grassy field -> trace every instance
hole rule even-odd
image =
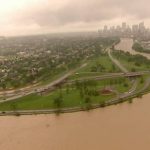
[[[69,77],[71,78],[68,79],[75,79],[83,77],[87,77],[101,75],[108,73],[111,73],[120,72],[120,71],[112,62],[107,55],[103,55],[98,57],[92,59],[92,60],[87,61],[87,66],[81,69],[79,69],[77,73],[76,73]]]
[[[147,79],[149,78],[149,75],[145,75],[141,77],[140,77],[136,80],[138,80],[138,85],[136,90],[138,91],[139,90],[143,88]]]
[[[53,99],[60,93],[58,92],[54,92],[54,93],[47,95],[41,96],[34,94],[27,96],[24,97],[17,100],[4,103],[0,104],[0,109],[1,111],[12,110],[28,110],[45,109],[52,109],[57,108],[55,107]],[[61,107],[63,108],[67,108],[80,106],[84,106],[85,103],[84,102],[81,98],[78,91],[74,90],[72,90],[68,93],[70,94],[63,93],[63,102]],[[92,103],[99,103],[112,98],[114,97],[114,95],[111,95],[107,96],[103,96],[91,97]]]
[[[70,86],[68,91],[65,84],[61,89],[57,89],[57,90],[51,93],[44,95],[33,94],[31,95],[20,98],[14,101],[11,101],[3,103],[0,104],[0,109],[1,111],[12,110],[27,110],[46,109],[52,109],[56,108],[56,106],[53,100],[61,94],[62,96],[62,101],[61,108],[80,107],[86,107],[86,105],[87,105],[85,101],[86,97],[84,94],[83,98],[80,94],[80,91],[73,86],[74,85]],[[95,89],[96,91],[100,91],[106,87],[110,87],[111,86],[113,90],[117,90],[120,92],[124,92],[129,90],[131,86],[129,81],[126,79],[121,78],[119,79],[110,79],[96,82],[98,83],[95,88],[91,87],[91,89]],[[90,96],[90,104],[100,104],[115,97],[116,95],[116,93],[110,93],[110,95],[104,95],[99,92],[100,93],[96,96]],[[128,86],[123,85],[126,83]]]
[[[122,52],[115,51],[112,53],[114,58],[115,58],[128,70],[132,72],[135,71],[145,71],[150,69],[150,61],[145,58],[141,56],[132,55]],[[143,62],[145,61],[146,63]]]
[[[134,71],[144,71],[150,69],[149,66],[145,65],[147,64],[142,64],[139,66],[136,65],[135,62],[128,62],[127,60],[120,58],[118,59],[121,64],[131,72]]]

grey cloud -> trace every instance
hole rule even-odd
[[[41,26],[62,26],[67,24],[71,24],[81,22],[86,22],[84,23],[108,20],[118,18],[116,17],[133,16],[139,19],[149,18],[150,16],[149,2],[148,0],[119,0],[70,0],[66,5],[56,10],[51,10],[51,5],[45,8],[40,7],[35,9],[36,10],[31,10],[28,12],[25,11],[23,14],[18,17],[16,17],[17,22],[29,23],[33,23],[37,24]]]
[[[82,2],[76,1],[72,1],[65,6],[56,11],[52,11],[48,9],[44,10],[40,11],[42,12],[37,12],[37,15],[32,16],[33,21],[42,26],[45,25],[63,25],[71,23],[84,22],[89,22],[105,20],[113,18],[118,16],[119,12],[119,9],[115,6],[111,7],[111,9],[104,6],[104,4],[98,1],[94,0],[90,1],[86,1]]]

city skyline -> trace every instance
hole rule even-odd
[[[141,22],[137,22],[139,23],[129,25],[128,22],[123,22],[119,24],[113,25],[114,26],[109,25],[109,27],[106,23],[103,27],[103,30],[106,26],[107,29],[116,28],[123,28],[121,29],[125,28],[123,29],[130,28],[134,28],[132,27],[137,26],[139,28],[141,26],[143,26],[148,29],[150,27],[144,24],[146,23],[143,21]]]
[[[148,37],[150,35],[150,31],[149,27],[145,26],[144,22],[140,22],[137,24],[128,25],[128,23],[124,22],[122,22],[122,24],[114,26],[110,26],[104,25],[104,27],[103,28],[98,30],[100,36],[123,36],[132,37],[134,36],[139,37],[143,36],[144,37]]]

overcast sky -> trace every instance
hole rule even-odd
[[[0,0],[0,35],[21,35],[34,34],[56,32],[80,31],[96,30],[106,24],[111,25],[121,24],[122,21],[126,21],[130,24],[138,23],[140,21],[145,21],[146,26],[150,26],[150,10],[149,8],[150,4],[150,0]]]

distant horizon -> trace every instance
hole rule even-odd
[[[72,31],[74,30],[68,31],[54,32],[49,32],[41,33],[43,32],[39,33],[26,34],[18,35],[5,35],[7,36],[3,35],[0,35],[0,37],[20,37],[33,36],[48,35],[63,34],[79,33],[95,33],[93,32],[97,33],[99,31],[97,30],[102,30],[104,27],[105,26],[109,27],[107,28],[109,29],[114,26],[115,27],[120,26],[121,28],[122,24],[122,23],[126,23],[127,27],[129,25],[130,28],[132,28],[132,25],[140,25],[138,24],[144,22],[144,24],[147,30],[148,28],[149,30],[150,26],[147,26],[144,21],[140,21],[136,23],[132,24],[127,24],[129,23],[124,21],[120,23],[115,25],[108,25],[106,24],[100,27],[100,28],[88,30],[80,30]]]
[[[79,31],[70,31],[58,32],[54,32],[40,33],[27,34],[17,35],[10,35],[6,36],[4,35],[0,35],[1,39],[2,38],[4,37],[4,38],[19,37],[35,36],[50,35],[55,35],[59,34],[57,35],[62,34],[74,34],[78,33],[76,34],[83,33],[98,33],[98,29],[96,30],[89,30],[83,31],[85,30]]]

